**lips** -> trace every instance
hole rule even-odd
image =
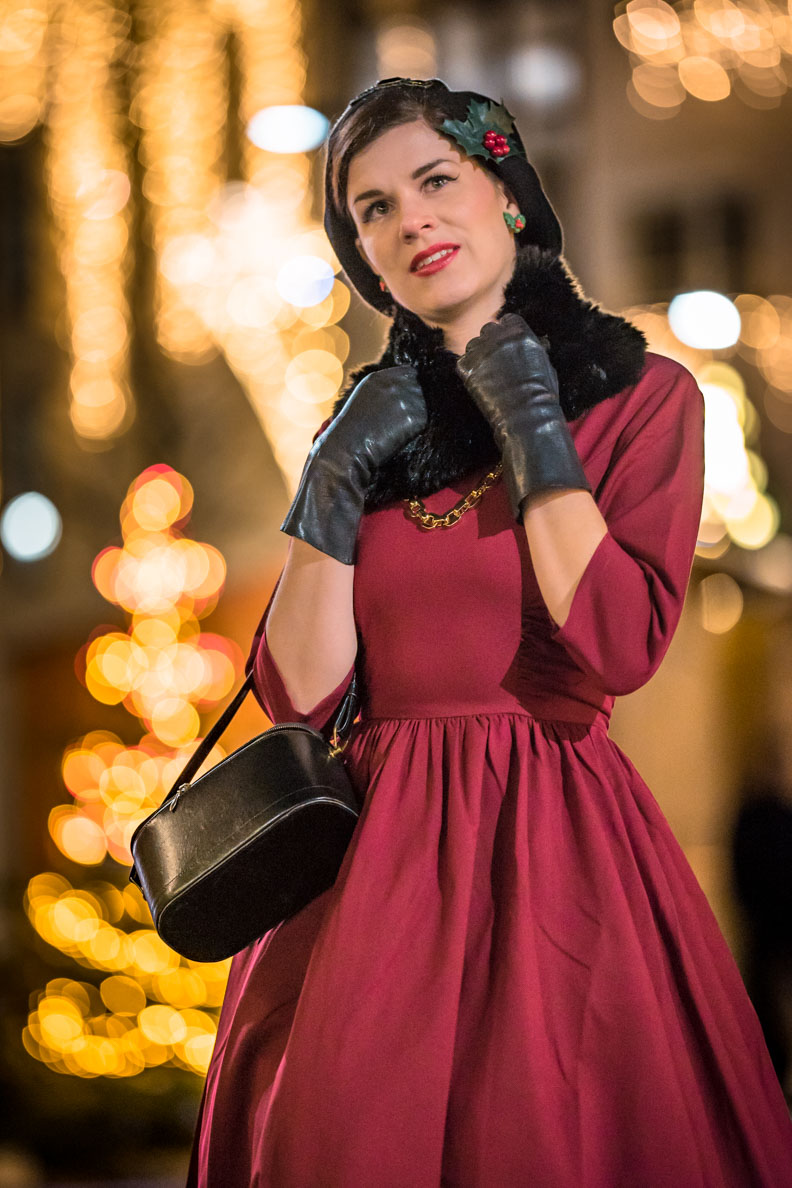
[[[452,243],[438,243],[416,254],[410,265],[410,271],[414,273],[422,273],[430,270],[434,271],[440,265],[448,261],[459,249],[459,245]],[[440,257],[434,261],[432,257]]]

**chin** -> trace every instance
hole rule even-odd
[[[424,301],[408,307],[424,320],[429,319],[440,321],[444,321],[451,317],[459,316],[466,306],[476,301],[480,295],[479,290],[457,284],[449,287],[444,291],[437,293],[431,302]]]

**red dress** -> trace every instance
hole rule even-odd
[[[641,687],[659,666],[679,619],[690,571],[703,497],[703,401],[691,373],[674,361],[649,353],[640,382],[589,410],[569,426],[608,529],[582,576],[563,628],[551,621],[534,577],[525,532],[513,519],[500,481],[452,528],[426,532],[395,502],[363,516],[353,590],[365,699],[344,760],[365,805],[334,887],[234,958],[197,1129],[189,1183],[206,1188],[716,1188],[788,1188],[792,1183],[792,1123],[752,1005],[708,902],[647,785],[607,732],[613,697]],[[324,727],[340,701],[352,674],[306,716],[291,705],[260,625],[251,654],[260,700],[273,721],[302,720]],[[430,511],[444,512],[484,474],[481,470],[423,500]]]

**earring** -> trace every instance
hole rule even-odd
[[[383,293],[387,293],[388,291],[387,287],[382,277],[380,275],[378,278],[380,288]]]
[[[515,234],[520,232],[526,227],[526,220],[524,215],[520,212],[515,216],[504,210],[503,216],[506,223],[510,230]]]

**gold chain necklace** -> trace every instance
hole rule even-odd
[[[405,499],[408,514],[428,530],[443,527],[450,527],[454,524],[469,510],[477,504],[487,489],[492,486],[502,471],[503,463],[499,462],[496,467],[487,474],[481,483],[444,515],[438,516],[428,511],[419,498]]]

